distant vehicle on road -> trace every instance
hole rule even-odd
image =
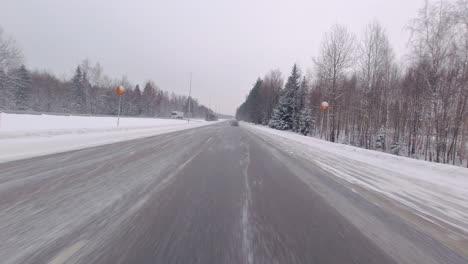
[[[207,113],[205,117],[205,120],[208,121],[216,121],[218,120],[218,116],[216,114],[212,113]]]
[[[179,111],[172,111],[171,116],[174,119],[184,119],[184,113]]]
[[[231,120],[230,123],[231,127],[232,126],[238,127],[239,126],[239,122],[236,120]]]

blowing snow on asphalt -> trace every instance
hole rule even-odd
[[[386,193],[386,187],[370,188],[375,185],[369,178],[366,182],[371,186],[360,183],[368,177],[382,178],[381,172],[375,168],[361,173],[355,182],[342,174],[353,170],[353,160],[331,155],[316,156],[318,148],[259,127],[243,124],[239,127],[231,127],[224,122],[205,126],[67,152],[0,163],[0,255],[3,263],[204,263],[401,263],[468,263],[466,223],[456,222],[463,215],[443,217],[430,203],[415,211],[415,200],[406,201],[404,193],[394,197]],[[441,205],[457,210],[465,205],[440,201]],[[392,172],[389,168],[386,172],[390,178]]]

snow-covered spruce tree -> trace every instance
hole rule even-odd
[[[32,87],[32,83],[31,76],[23,64],[21,67],[14,71],[13,76],[14,80],[13,85],[15,96],[16,109],[21,110],[28,110],[30,107],[30,99]]]
[[[299,120],[299,127],[298,132],[304,135],[309,135],[312,129],[312,125],[314,121],[311,115],[311,113],[310,109],[306,108],[305,108],[301,110],[301,112]]]
[[[267,125],[272,115],[273,111],[279,100],[280,94],[283,87],[283,80],[281,76],[281,72],[278,70],[274,70],[265,75],[263,80],[261,88],[262,108],[262,124]]]
[[[14,79],[4,71],[0,68],[0,109],[14,109],[16,106],[15,95],[12,88],[11,87],[13,83],[14,85]]]
[[[278,103],[278,105],[273,111],[272,117],[269,122],[269,126],[276,129],[281,130],[290,130],[292,127],[292,113],[290,105],[288,103],[287,98],[282,97]]]
[[[80,67],[78,66],[72,79],[71,88],[72,88],[71,95],[71,108],[70,110],[75,113],[83,113],[86,105],[85,98],[85,94],[83,84],[83,74]]]
[[[392,145],[390,147],[391,153],[395,155],[398,155],[399,157],[400,153],[401,147],[399,143],[400,142],[395,141],[397,142],[392,143]]]
[[[89,113],[92,111],[90,110],[94,108],[95,103],[95,99],[96,93],[89,80],[88,74],[84,71],[83,72],[81,81],[81,85],[83,92],[85,105],[84,106],[84,113]]]
[[[128,113],[129,115],[133,116],[137,116],[141,114],[141,99],[142,95],[141,94],[141,90],[138,84],[137,84],[133,90],[130,90],[126,93],[128,93],[128,100],[130,103],[130,107]]]
[[[302,111],[305,109],[306,105],[306,101],[308,89],[308,84],[306,79],[305,76],[304,76],[295,94],[294,99],[295,104],[294,105],[294,116],[293,127],[293,131],[302,133],[300,131],[300,124],[302,116]]]
[[[296,106],[295,97],[299,89],[299,84],[300,76],[298,67],[294,64],[292,71],[284,88],[280,96],[279,102],[273,111],[273,113],[269,123],[270,127],[281,130],[289,130],[293,129],[294,119],[300,113],[296,113]]]
[[[262,79],[258,78],[248,96],[246,100],[246,111],[247,117],[249,122],[252,122],[256,124],[260,124],[262,121],[262,98],[261,93]]]
[[[378,150],[384,151],[385,149],[385,135],[386,133],[384,127],[380,128],[376,136],[375,143],[375,148]]]

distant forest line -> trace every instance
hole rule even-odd
[[[98,63],[93,65],[86,59],[77,66],[73,76],[69,79],[60,79],[52,73],[43,71],[31,71],[24,65],[24,57],[13,39],[7,36],[0,27],[0,110],[18,110],[44,112],[113,115],[117,115],[119,97],[115,90],[117,86],[122,85],[127,89],[122,98],[121,114],[127,116],[164,117],[169,117],[172,111],[182,111],[188,114],[190,102],[190,111],[193,117],[204,117],[209,113],[214,113],[211,109],[199,103],[196,99],[162,90],[152,81],[148,81],[142,86],[133,84],[125,77],[118,79],[112,79],[105,75],[102,66]]]

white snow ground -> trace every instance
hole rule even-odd
[[[0,113],[0,162],[5,162],[14,160],[84,148],[167,133],[177,131],[208,125],[213,123],[202,120],[194,119],[189,123],[185,120],[146,118],[134,118],[124,117],[120,118],[120,123],[119,128],[116,127],[117,117],[68,116],[46,115],[12,114]]]
[[[411,208],[413,212],[437,225],[447,225],[458,231],[458,235],[468,240],[468,169],[455,166],[434,163],[402,157],[380,152],[368,150],[346,145],[333,143],[315,138],[300,135],[295,133],[271,129],[267,127],[243,123],[242,125],[268,141],[293,155],[297,155],[313,162],[326,171],[350,183],[379,193]]]

